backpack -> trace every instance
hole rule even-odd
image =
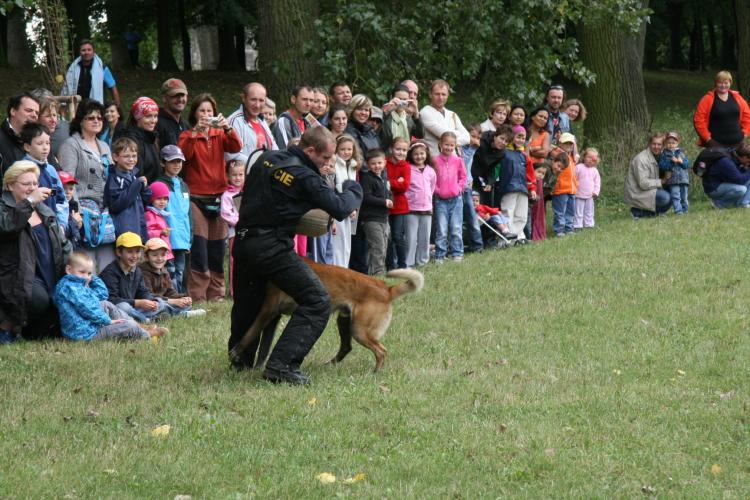
[[[732,148],[720,147],[709,147],[702,150],[695,160],[693,166],[693,173],[700,178],[704,177],[710,167],[719,160],[725,157],[729,157],[732,152]]]

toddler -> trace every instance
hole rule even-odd
[[[456,149],[457,135],[449,130],[441,135],[438,146],[439,150],[438,156],[432,160],[436,172],[435,205],[436,222],[437,226],[435,236],[435,259],[437,263],[442,263],[448,254],[456,262],[462,261],[464,252],[462,232],[463,222],[463,205],[462,194],[466,184],[467,176],[463,161],[455,153]]]
[[[557,176],[557,180],[552,193],[553,225],[553,229],[557,237],[561,237],[567,234],[572,233],[574,228],[575,206],[575,197],[577,190],[577,181],[575,173],[574,158],[575,137],[571,134],[566,132],[561,134],[558,141],[560,151],[568,155],[567,163]]]
[[[391,242],[388,253],[388,269],[406,268],[406,217],[410,211],[406,194],[410,184],[411,168],[406,159],[409,144],[406,140],[398,136],[393,139],[391,150],[393,155],[386,160],[387,173],[393,198],[393,206],[390,210],[389,217],[391,236]]]
[[[61,170],[58,174],[62,183],[66,199],[68,203],[69,211],[68,223],[64,230],[66,237],[71,243],[75,251],[81,248],[80,240],[81,236],[80,232],[83,224],[83,219],[79,212],[78,202],[74,198],[77,181],[70,173]]]
[[[165,301],[153,295],[146,286],[141,269],[138,266],[142,256],[143,243],[139,235],[132,232],[127,232],[120,235],[115,242],[116,250],[116,260],[111,263],[102,271],[100,275],[106,286],[109,294],[109,300],[132,318],[141,323],[149,323],[163,313],[166,307]]]
[[[173,259],[169,241],[170,229],[167,222],[169,214],[167,210],[169,199],[169,190],[166,184],[157,181],[152,183],[150,187],[151,193],[151,204],[146,208],[145,217],[149,239],[154,238],[159,238],[164,241],[167,249],[167,259]]]
[[[543,162],[536,164],[534,167],[536,192],[538,197],[537,202],[531,207],[532,233],[532,241],[538,241],[546,239],[547,228],[546,223],[545,198],[544,187],[544,181],[547,176],[550,169],[550,163],[548,159]]]
[[[432,202],[436,184],[436,175],[434,170],[430,165],[431,161],[429,149],[424,142],[418,141],[412,143],[407,154],[407,159],[411,168],[409,189],[406,194],[409,210],[406,220],[406,239],[407,243],[406,262],[407,268],[422,267],[429,261],[429,247],[432,219],[432,212],[433,206]]]
[[[179,175],[182,169],[185,158],[179,147],[175,145],[168,145],[161,149],[160,157],[164,175],[158,179],[169,188],[169,209],[167,220],[169,231],[169,239],[171,251],[173,256],[172,260],[168,260],[166,267],[172,278],[175,289],[181,293],[186,293],[185,272],[187,257],[191,247],[192,239],[192,221],[189,188]]]
[[[476,191],[472,191],[472,202],[475,210],[478,217],[487,222],[490,226],[496,230],[505,238],[509,240],[518,238],[516,234],[509,231],[508,225],[508,219],[503,216],[498,208],[488,206],[480,203],[480,193]]]
[[[583,154],[583,163],[577,165],[575,171],[578,187],[575,200],[575,213],[574,228],[577,229],[594,227],[594,200],[599,196],[601,179],[597,168],[599,161],[599,152],[594,148],[587,148]]]
[[[243,155],[238,155],[235,159],[227,161],[227,173],[228,185],[225,192],[221,195],[220,210],[220,216],[227,224],[228,229],[229,257],[229,284],[230,294],[233,298],[233,270],[234,264],[232,252],[235,235],[235,227],[239,219],[239,205],[245,180],[245,165],[247,162],[247,157]]]
[[[143,274],[144,282],[146,286],[154,296],[164,301],[165,305],[165,310],[169,315],[187,317],[201,316],[207,314],[204,309],[191,310],[192,300],[187,294],[179,293],[174,287],[169,273],[165,267],[169,250],[166,242],[160,238],[151,238],[145,244],[145,260],[139,266]]]
[[[664,148],[659,157],[659,168],[663,178],[667,172],[671,172],[671,176],[666,181],[665,186],[670,193],[674,210],[676,214],[684,214],[688,212],[689,165],[689,161],[687,157],[679,147],[680,137],[677,132],[670,132],[665,135]]]
[[[93,274],[94,261],[84,252],[73,252],[69,257],[65,270],[67,274],[58,281],[52,298],[60,315],[62,333],[67,338],[74,340],[137,339],[162,336],[167,333],[167,329],[153,325],[141,326],[120,309],[107,300],[108,292],[102,280]]]
[[[359,223],[364,232],[368,247],[368,274],[372,275],[381,274],[385,271],[385,259],[389,234],[388,217],[388,210],[393,207],[393,203],[387,182],[383,179],[382,174],[386,165],[385,153],[380,149],[371,149],[367,155],[367,161],[368,171],[361,173],[360,182],[363,192],[363,199],[359,217]]]
[[[109,208],[109,212],[113,219],[117,237],[128,232],[132,232],[140,236],[141,240],[148,239],[143,199],[149,200],[151,196],[146,177],[142,176],[137,177],[138,147],[135,141],[126,137],[121,137],[114,142],[112,148],[112,156],[116,166],[109,174],[106,181],[104,192],[104,205]]]
[[[351,135],[343,134],[336,139],[335,170],[335,187],[338,192],[342,192],[343,181],[350,180],[356,181],[362,160],[361,153],[357,142]],[[333,234],[333,264],[339,266],[348,268],[350,259],[352,235],[356,233],[357,221],[357,210],[340,222],[334,219]]]

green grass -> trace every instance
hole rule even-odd
[[[228,368],[225,345],[228,334],[228,305],[216,306],[205,319],[172,321],[172,334],[157,344],[42,342],[3,347],[0,366],[4,382],[0,427],[0,497],[172,497],[177,494],[214,498],[347,496],[405,498],[526,496],[531,497],[634,497],[648,486],[662,496],[747,498],[750,491],[749,443],[750,381],[747,302],[750,286],[742,271],[750,264],[746,247],[750,232],[745,211],[710,211],[701,206],[691,215],[633,222],[614,212],[600,214],[600,228],[561,240],[470,257],[463,263],[427,267],[425,292],[399,300],[385,343],[391,353],[381,374],[372,374],[373,356],[359,345],[340,366],[323,365],[335,353],[338,337],[330,325],[304,365],[314,380],[310,388],[270,386],[256,372],[236,373]],[[337,483],[322,486],[314,477],[324,471],[337,475]],[[150,430],[165,423],[172,427],[168,437],[152,438]],[[362,482],[344,485],[342,479],[364,473]]]

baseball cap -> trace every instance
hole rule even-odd
[[[679,132],[671,131],[666,134],[665,139],[673,139],[679,142],[680,140]]]
[[[382,121],[383,119],[383,113],[382,109],[376,106],[372,106],[371,109],[370,119],[378,119]]]
[[[146,251],[153,251],[161,249],[169,249],[166,242],[160,238],[151,238],[146,242],[145,247]]]
[[[144,246],[142,242],[141,238],[138,234],[131,232],[125,232],[119,236],[116,240],[116,247],[118,248],[123,247],[127,248],[142,247]]]
[[[558,140],[559,145],[560,144],[567,143],[574,143],[576,142],[575,137],[573,134],[569,133],[566,132],[561,134]]]
[[[59,170],[58,175],[61,181],[62,185],[66,185],[71,183],[76,184],[78,184],[78,181],[69,173],[64,171],[60,171]]]
[[[161,159],[165,161],[171,161],[177,159],[185,160],[184,154],[178,146],[174,145],[167,145],[162,148],[160,154]]]
[[[173,96],[179,94],[188,94],[187,89],[185,84],[182,80],[175,78],[170,78],[163,83],[161,87],[161,94],[164,95]]]

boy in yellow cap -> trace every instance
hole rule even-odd
[[[165,311],[166,304],[164,300],[154,296],[145,285],[142,271],[138,266],[141,260],[144,246],[139,235],[132,232],[125,232],[116,239],[116,260],[109,264],[99,275],[107,287],[110,301],[138,322],[143,323],[149,323]]]

